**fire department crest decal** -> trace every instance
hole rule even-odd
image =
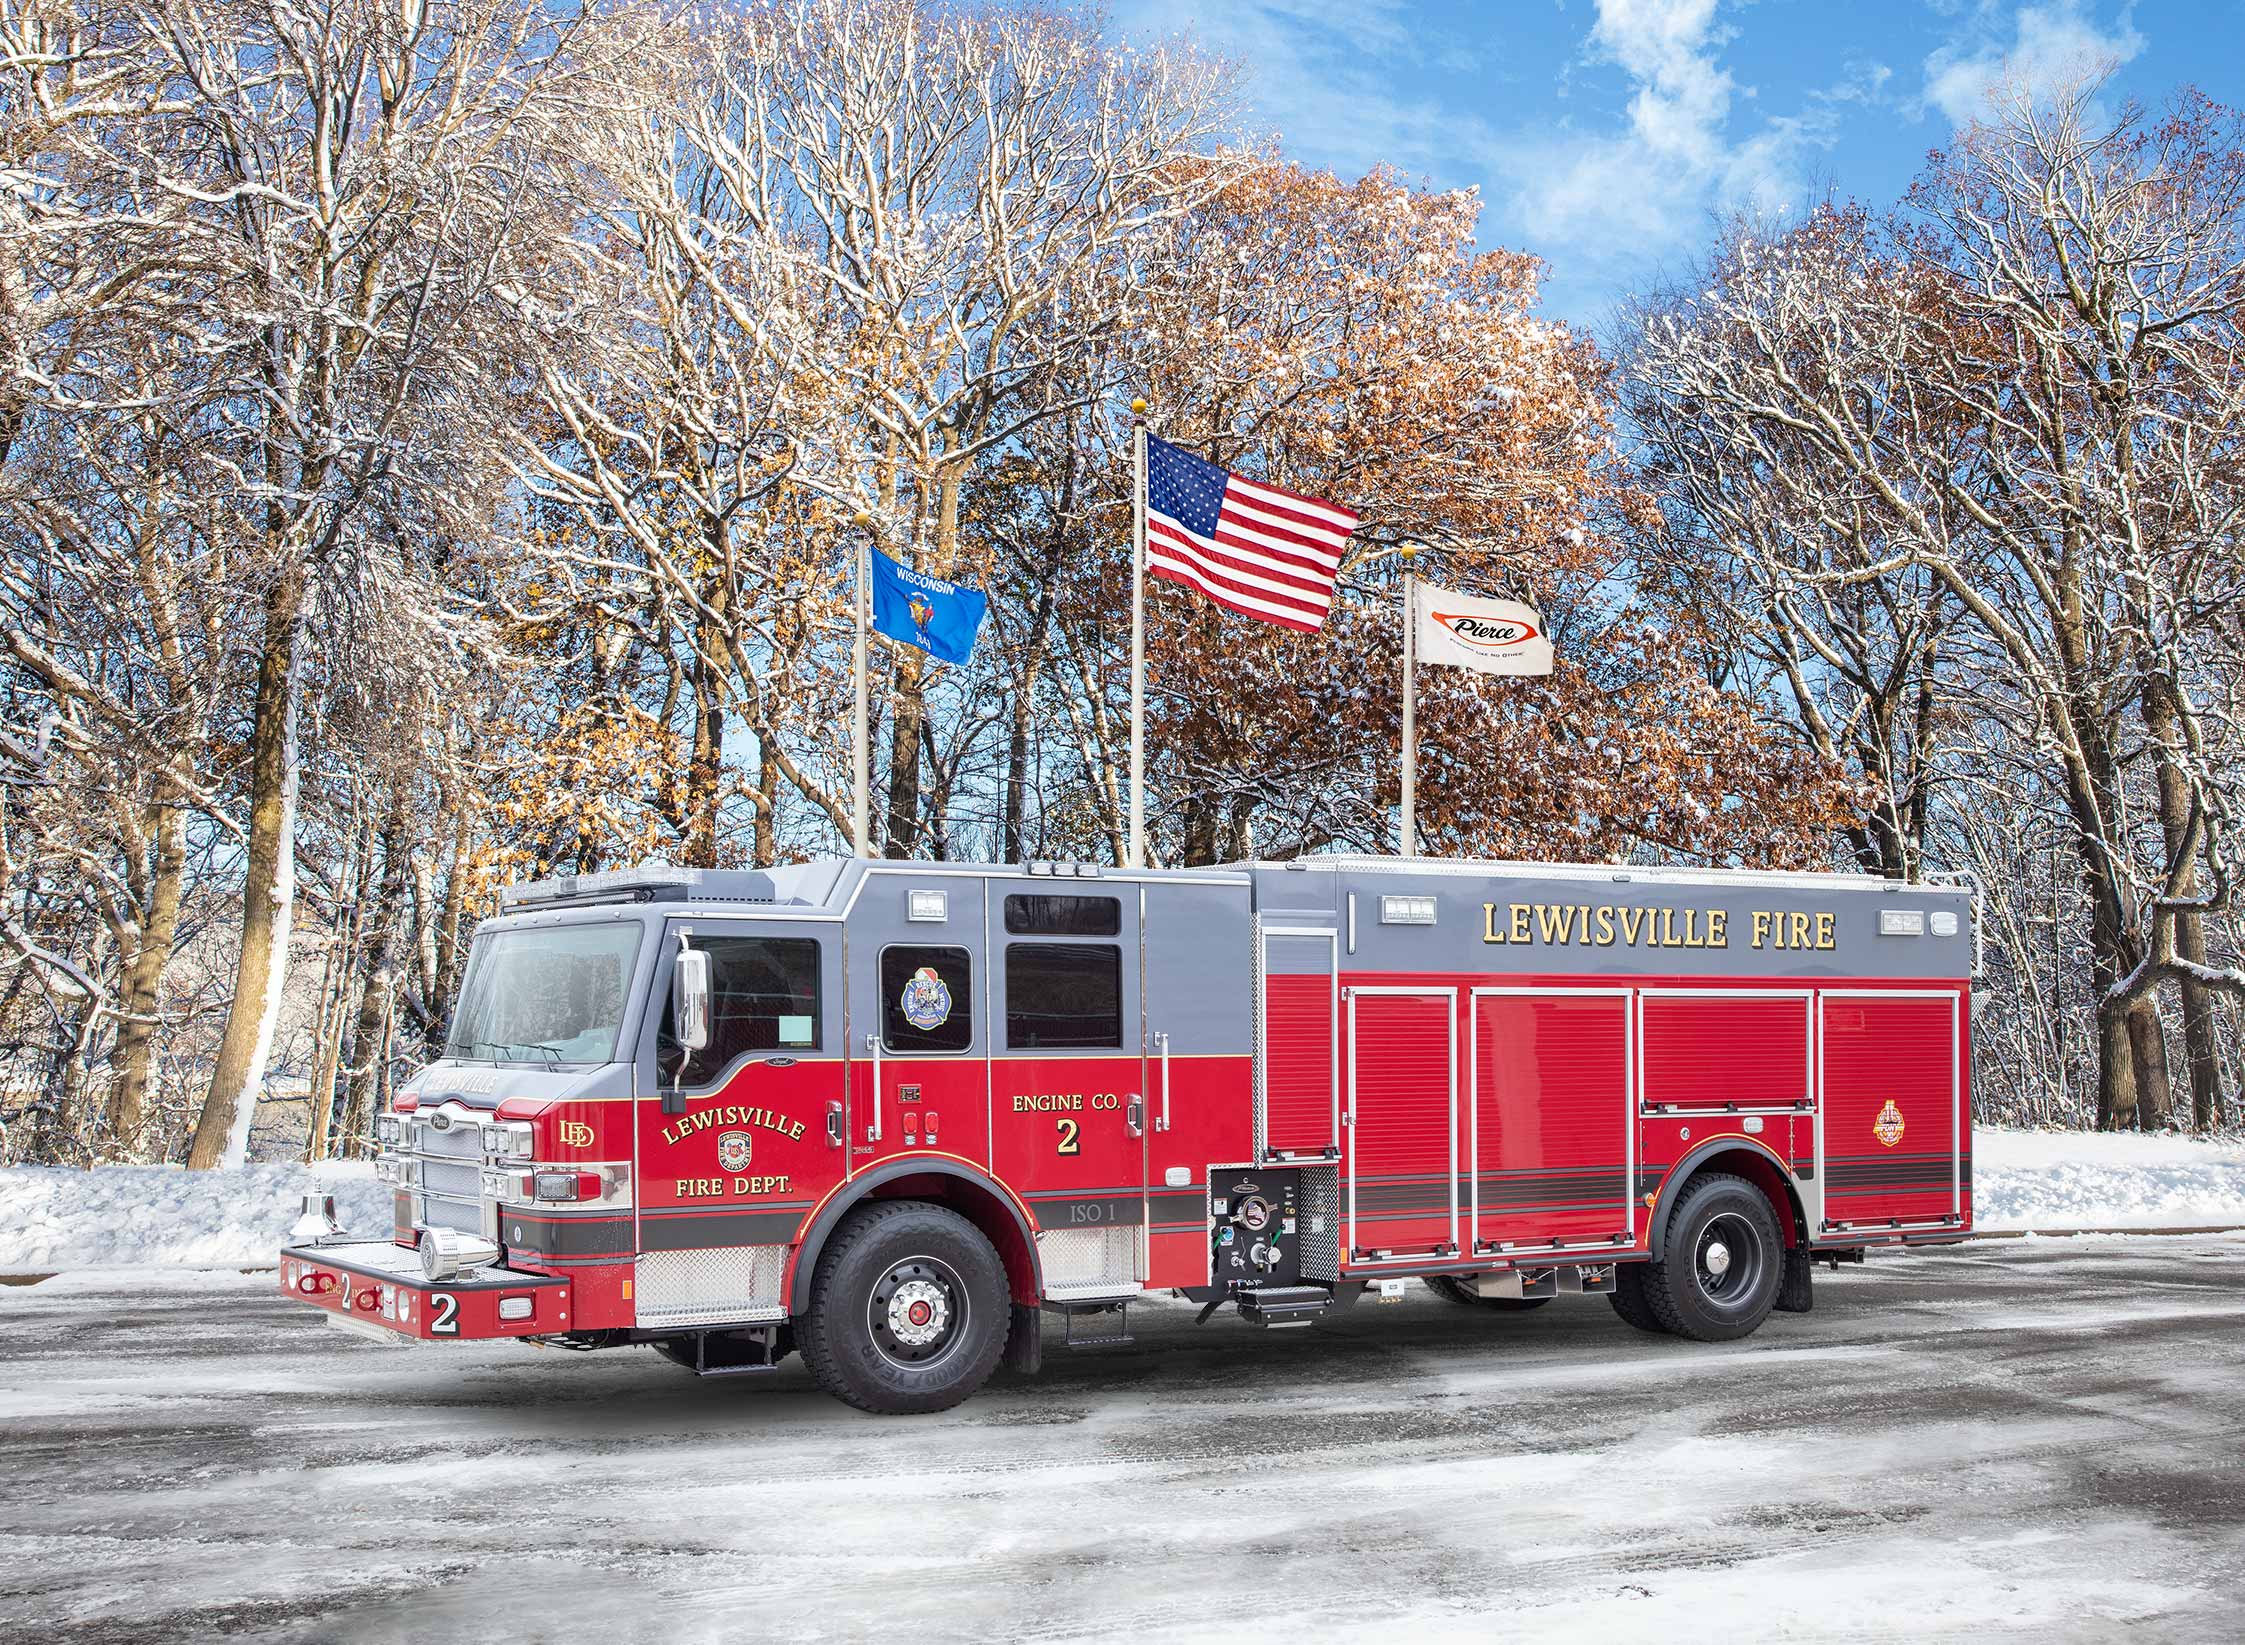
[[[952,999],[947,986],[933,967],[922,966],[905,985],[900,1001],[902,1014],[911,1026],[923,1032],[931,1031],[946,1021],[952,1008]]]
[[[1892,1099],[1888,1099],[1874,1121],[1872,1129],[1875,1136],[1882,1144],[1890,1148],[1897,1146],[1903,1138],[1905,1127],[1904,1115]]]
[[[718,1140],[717,1155],[720,1168],[732,1174],[746,1170],[752,1159],[752,1139],[748,1132],[735,1130],[722,1133]]]

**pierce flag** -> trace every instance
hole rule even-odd
[[[966,664],[988,604],[984,593],[911,570],[878,550],[869,550],[872,628],[892,640],[916,647],[950,664]]]
[[[1413,589],[1417,655],[1419,662],[1462,667],[1499,675],[1550,675],[1555,656],[1539,613],[1527,605],[1515,601],[1467,596],[1420,582]]]

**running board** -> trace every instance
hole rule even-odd
[[[1135,1340],[1128,1330],[1128,1301],[1121,1301],[1105,1307],[1093,1308],[1072,1307],[1061,1309],[1064,1319],[1063,1346],[1072,1349],[1102,1348],[1128,1344]],[[1102,1334],[1078,1334],[1076,1327],[1078,1319],[1087,1319],[1109,1312],[1116,1315],[1115,1328]]]

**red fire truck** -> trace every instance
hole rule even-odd
[[[1166,1291],[1269,1327],[1298,1326],[1414,1279],[1468,1308],[1526,1310],[1562,1293],[1601,1293],[1632,1327],[1718,1342],[1810,1305],[1812,1261],[1859,1260],[1866,1246],[1956,1242],[1971,1228],[1968,1011],[1975,936],[1968,890],[1841,876],[1327,857],[1220,869],[1126,872],[1075,863],[993,867],[840,860],[752,872],[645,869],[520,885],[477,934],[444,1055],[405,1084],[378,1126],[395,1227],[357,1238],[311,1216],[280,1260],[283,1290],[358,1328],[427,1341],[518,1336],[574,1350],[642,1343],[702,1375],[766,1370],[797,1348],[823,1387],[869,1411],[942,1410],[979,1388],[1000,1360],[1035,1369],[1044,1314],[1064,1315],[1072,1339],[1115,1340],[1133,1300]]]

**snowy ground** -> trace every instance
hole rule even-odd
[[[1258,1332],[1227,1316],[1197,1329],[1180,1306],[1145,1309],[1133,1345],[1069,1354],[1048,1324],[1048,1367],[936,1418],[869,1419],[824,1398],[793,1359],[769,1378],[695,1382],[642,1349],[579,1356],[509,1344],[387,1348],[337,1334],[246,1275],[72,1276],[0,1291],[0,1636],[121,1645],[219,1636],[256,1641],[903,1639],[1514,1639],[1532,1641],[2234,1641],[2245,1555],[2245,1236],[2014,1242],[1884,1257],[1817,1283],[1817,1310],[1717,1348],[1633,1333],[1597,1299],[1566,1298],[1524,1317],[1464,1310],[1421,1293],[1304,1331]]]
[[[302,1194],[315,1190],[336,1197],[338,1218],[348,1227],[385,1230],[391,1223],[390,1191],[373,1178],[371,1163],[337,1163],[318,1166],[262,1164],[231,1171],[189,1172],[179,1168],[123,1166],[87,1170],[23,1167],[0,1169],[0,1274],[155,1264],[198,1267],[270,1266],[301,1210]]]
[[[31,1168],[0,1169],[0,1274],[139,1265],[251,1267],[269,1265],[310,1188],[336,1195],[339,1219],[350,1229],[379,1230],[390,1225],[389,1195],[364,1163],[317,1166],[260,1165],[229,1173],[194,1173],[156,1167],[117,1167],[90,1171]],[[2162,1136],[2032,1133],[1982,1129],[1975,1135],[1976,1224],[1983,1230],[2245,1226],[2245,1143]]]
[[[1982,1229],[2133,1228],[2245,1225],[2245,1142],[2174,1135],[2022,1132],[1981,1128],[1974,1135],[1975,1224]]]

